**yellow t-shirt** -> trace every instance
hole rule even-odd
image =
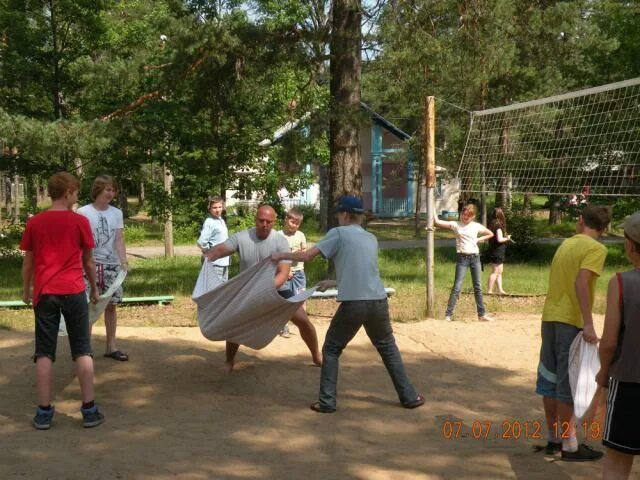
[[[565,323],[583,328],[584,324],[575,289],[575,282],[580,269],[588,269],[595,274],[590,281],[589,286],[590,306],[593,302],[597,277],[601,275],[607,253],[606,247],[595,239],[583,234],[577,234],[563,242],[557,250],[552,262],[549,278],[549,287],[543,309],[542,320]]]

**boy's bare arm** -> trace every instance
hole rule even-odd
[[[303,251],[293,252],[277,252],[272,254],[271,257],[272,261],[277,262],[284,260],[290,260],[300,262],[309,262],[314,258],[321,253],[319,249],[315,246]]]
[[[580,269],[575,282],[575,288],[578,301],[584,324],[583,331],[583,338],[590,343],[595,343],[598,341],[598,337],[595,331],[591,307],[591,303],[589,285],[591,278],[596,274],[587,269]]]
[[[84,270],[89,282],[90,288],[90,300],[95,303],[99,300],[99,295],[96,283],[96,268],[94,259],[92,253],[92,249],[83,249],[82,260]]]
[[[23,259],[22,270],[23,289],[22,296],[23,302],[26,304],[30,304],[32,299],[31,298],[31,285],[33,274],[33,255],[31,251],[26,251]]]
[[[280,262],[277,266],[277,270],[274,279],[274,283],[276,288],[280,288],[289,278],[290,264],[285,262]]]
[[[329,279],[327,280],[323,280],[319,282],[316,286],[319,291],[323,292],[330,288],[334,288],[338,285],[337,284],[336,280]]]
[[[128,262],[126,256],[126,252],[125,241],[123,231],[123,229],[117,229],[115,233],[115,248],[121,263],[122,267],[126,269],[128,265]]]
[[[607,293],[607,307],[605,317],[604,329],[599,346],[600,370],[596,376],[596,382],[603,387],[608,387],[609,377],[609,369],[616,352],[621,321],[621,317],[619,303],[619,297],[617,277],[614,275],[610,280]]]

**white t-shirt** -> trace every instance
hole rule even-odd
[[[93,251],[93,255],[96,263],[104,264],[119,265],[121,261],[115,249],[115,239],[116,231],[124,229],[123,216],[121,210],[110,205],[106,210],[97,210],[91,203],[78,209],[78,213],[84,216],[89,220],[95,244]]]
[[[470,255],[475,254],[479,254],[479,250],[477,242],[478,234],[486,228],[482,224],[472,221],[465,225],[458,222],[451,222],[453,227],[452,229],[456,236],[456,252],[462,254]]]

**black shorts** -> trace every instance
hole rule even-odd
[[[603,438],[602,444],[607,447],[626,454],[636,455],[640,454],[640,400],[640,383],[621,382],[611,377],[610,382]]]
[[[90,342],[88,312],[88,304],[86,295],[83,291],[77,294],[63,295],[52,295],[48,294],[42,295],[34,309],[36,326],[35,331],[35,348],[34,361],[44,356],[55,362],[58,333],[61,315],[65,318],[71,352],[73,360],[80,356],[92,355]]]

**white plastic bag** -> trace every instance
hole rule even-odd
[[[120,270],[116,278],[107,291],[100,295],[97,303],[93,303],[89,302],[89,298],[87,298],[89,305],[89,324],[92,325],[99,319],[105,310],[111,298],[116,291],[123,283],[127,274],[127,270]],[[67,336],[68,334],[64,315],[61,315],[58,336]]]
[[[574,413],[577,419],[581,419],[585,414],[590,405],[598,387],[595,377],[600,369],[600,363],[598,355],[598,345],[585,342],[581,331],[572,342],[569,353],[569,378],[574,404]]]

